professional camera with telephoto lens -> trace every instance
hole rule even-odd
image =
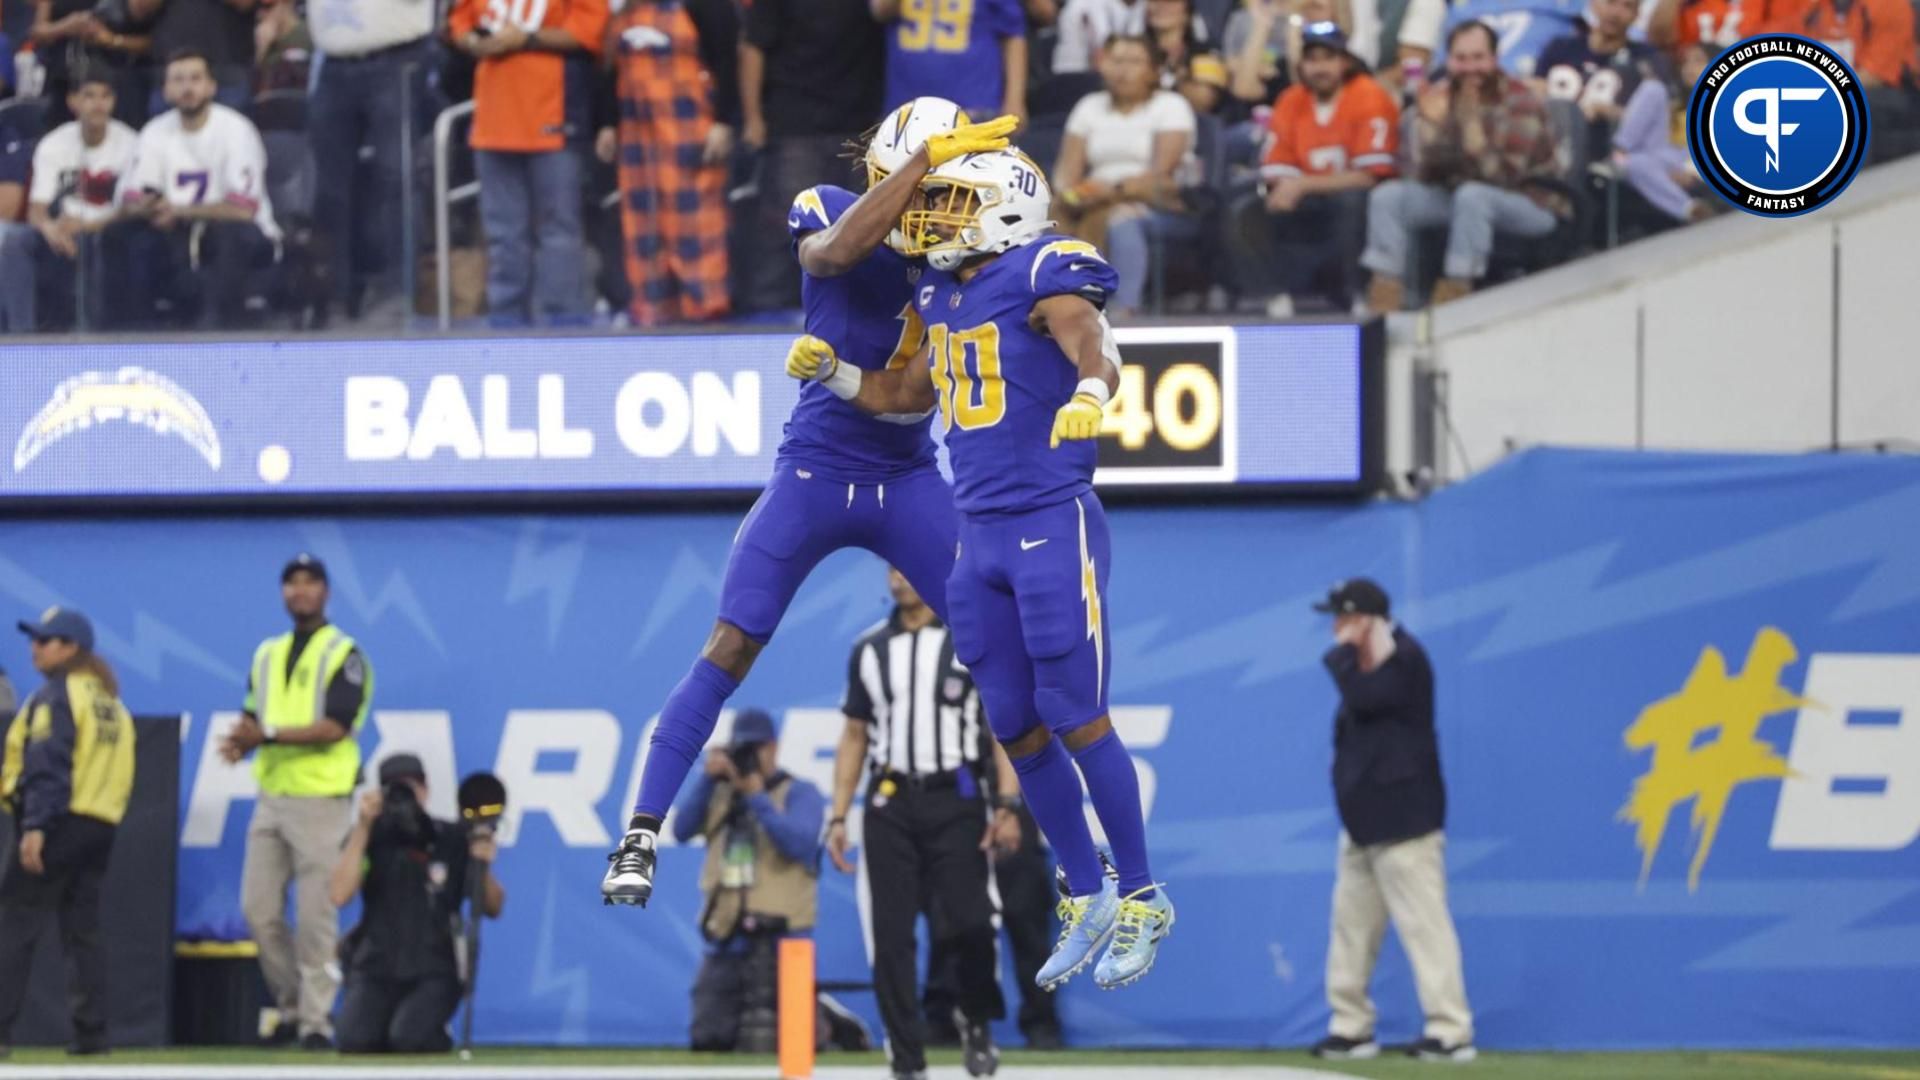
[[[732,748],[729,752],[735,768],[742,778],[758,773],[760,769],[760,750],[763,743],[752,743]]]
[[[432,842],[432,821],[420,804],[413,786],[404,779],[396,779],[382,786],[382,808],[375,829],[399,843],[427,845]]]

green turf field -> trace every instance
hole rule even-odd
[[[1319,1063],[1301,1051],[1138,1052],[1118,1051],[1077,1051],[1038,1053],[1006,1051],[1000,1077],[1015,1080],[1040,1069],[1055,1077],[1065,1070],[1083,1071],[1088,1080],[1103,1076],[1103,1066],[1148,1069],[1171,1080],[1187,1077],[1227,1080],[1243,1069],[1251,1075],[1277,1067],[1383,1079],[1454,1075],[1492,1080],[1797,1080],[1920,1080],[1920,1052],[1775,1052],[1741,1051],[1594,1054],[1506,1054],[1488,1051],[1475,1063],[1463,1065],[1418,1062],[1404,1059],[1354,1063]],[[585,1049],[483,1048],[475,1053],[475,1066],[522,1067],[533,1077],[540,1067],[647,1066],[658,1068],[688,1067],[685,1076],[697,1080],[704,1067],[763,1068],[770,1079],[778,1074],[771,1057],[695,1055],[678,1051]],[[349,1058],[284,1051],[179,1049],[119,1052],[99,1064],[111,1067],[146,1065],[255,1066],[262,1077],[273,1076],[272,1066],[355,1066],[376,1069],[407,1065],[436,1066],[458,1072],[452,1055],[421,1058]],[[880,1080],[887,1075],[879,1054],[825,1054],[820,1058],[820,1069],[840,1075],[852,1068]],[[74,1063],[58,1051],[23,1049],[14,1052],[12,1066],[60,1066]],[[957,1054],[933,1054],[936,1077],[960,1075]],[[0,1080],[4,1080],[8,1065],[0,1063]]]

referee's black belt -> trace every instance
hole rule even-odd
[[[913,790],[928,791],[956,789],[959,785],[961,772],[957,770],[920,774],[910,774],[888,770],[873,776],[869,786],[875,789],[890,781],[898,790]]]

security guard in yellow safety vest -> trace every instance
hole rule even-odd
[[[0,731],[0,804],[12,818],[13,836],[0,877],[0,1058],[6,1055],[13,1025],[24,1002],[32,956],[48,915],[55,913],[68,968],[73,1037],[69,1050],[77,1054],[105,1053],[109,1046],[105,1012],[110,972],[100,930],[102,884],[117,828],[126,811],[134,780],[135,733],[110,666],[93,652],[94,630],[84,615],[69,608],[52,607],[37,620],[17,624],[31,640],[33,666],[47,679]]]
[[[235,764],[256,750],[254,768],[260,792],[248,830],[242,884],[242,909],[258,948],[261,966],[281,1019],[267,1041],[323,1051],[332,1047],[330,1014],[338,986],[335,974],[338,913],[328,894],[330,871],[352,820],[350,795],[358,784],[361,756],[356,740],[373,695],[373,669],[352,638],[327,622],[328,576],[322,561],[303,553],[285,564],[281,577],[283,602],[293,621],[293,631],[266,640],[255,650],[243,714],[220,747],[224,759]],[[295,923],[288,927],[285,896],[290,882],[295,888]]]

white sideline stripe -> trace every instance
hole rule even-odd
[[[609,1066],[381,1065],[372,1060],[366,1065],[112,1065],[0,1066],[0,1075],[10,1080],[297,1080],[368,1080],[373,1077],[397,1077],[415,1080],[773,1080],[778,1075],[776,1066]],[[1170,1077],[1230,1077],[1237,1080],[1335,1080],[1342,1075],[1319,1070],[1276,1066],[1117,1066],[1099,1065],[1026,1067],[1004,1064],[998,1075],[1008,1080],[1165,1080]],[[881,1066],[817,1068],[813,1080],[873,1080]],[[930,1069],[932,1080],[958,1080],[967,1074],[958,1065]]]

